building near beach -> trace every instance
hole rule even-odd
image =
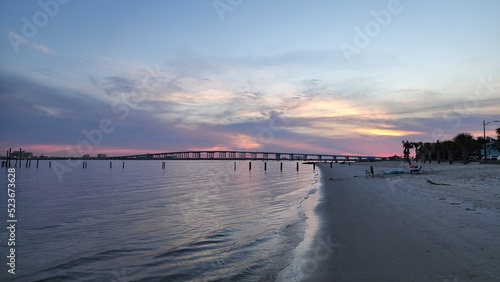
[[[486,158],[489,159],[495,159],[500,156],[500,152],[498,148],[497,146],[496,148],[496,141],[492,141],[486,144]]]
[[[33,155],[33,153],[32,152],[20,151],[13,151],[11,155],[12,158],[19,158],[20,155],[21,159],[27,159],[32,157]]]

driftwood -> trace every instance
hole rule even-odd
[[[428,179],[426,179],[427,181],[428,182],[434,185],[440,185],[451,186],[451,184],[441,183],[437,183],[432,181]]]

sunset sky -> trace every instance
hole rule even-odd
[[[500,120],[500,1],[421,1],[367,0],[361,1],[305,0],[181,0],[173,1],[59,0],[17,1],[0,1],[0,156],[10,147],[47,155],[67,155],[74,152],[104,153],[110,155],[209,149],[388,156],[402,153],[401,140],[429,142],[450,139],[460,131],[482,136],[482,121]],[[487,125],[487,135],[493,137],[500,122]]]

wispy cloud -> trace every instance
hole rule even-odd
[[[354,70],[344,65],[328,65],[323,62],[335,63],[335,59],[325,57],[323,52],[303,52],[273,57],[227,58],[177,57],[153,68],[143,65],[128,64],[108,59],[89,59],[83,64],[72,68],[89,68],[87,80],[64,75],[64,84],[53,74],[63,72],[46,69],[37,72],[37,78],[0,72],[0,99],[7,99],[17,110],[3,109],[0,116],[6,117],[22,112],[16,132],[9,134],[10,142],[15,143],[30,139],[28,132],[36,132],[38,143],[76,144],[83,138],[80,130],[96,128],[100,118],[110,118],[117,127],[116,131],[106,136],[102,146],[111,152],[111,147],[128,149],[141,148],[153,151],[170,151],[201,148],[214,148],[260,150],[295,150],[311,152],[370,154],[375,146],[362,146],[368,142],[383,142],[377,150],[400,151],[400,138],[427,139],[436,127],[452,134],[457,130],[465,131],[486,112],[495,113],[500,98],[494,95],[486,95],[465,112],[457,108],[474,90],[475,84],[471,83],[453,95],[445,91],[418,86],[410,87],[384,84],[383,75]],[[128,106],[130,113],[124,121],[111,107],[116,100]],[[270,130],[272,121],[278,118],[282,120],[278,130],[272,131],[272,138],[262,138],[262,130]],[[450,111],[462,119],[459,128],[443,116]],[[75,69],[70,69],[67,73],[74,73]]]
[[[11,44],[23,44],[46,55],[54,56],[58,55],[58,53],[50,49],[46,46],[39,44],[33,43],[33,42],[26,39],[20,35],[14,32],[10,31],[7,35],[11,41]],[[17,43],[12,43],[15,42]]]

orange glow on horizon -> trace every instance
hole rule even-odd
[[[305,117],[309,118],[314,117],[327,117],[350,116],[355,116],[362,114],[362,110],[358,107],[345,100],[341,100],[325,99],[326,100],[304,101],[294,109],[293,116],[296,117]]]
[[[361,128],[356,130],[358,133],[365,134],[380,136],[385,136],[398,137],[410,135],[424,134],[423,132],[411,131],[398,130],[390,129],[386,129],[366,128]]]

